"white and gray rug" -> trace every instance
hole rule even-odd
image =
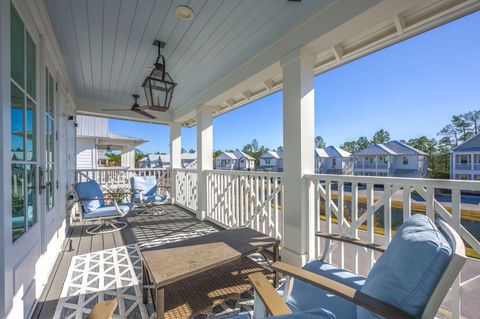
[[[150,299],[148,304],[143,304],[141,286],[142,279],[141,262],[139,253],[141,248],[157,246],[166,243],[203,235],[217,231],[213,228],[207,227],[190,232],[179,233],[147,243],[134,244],[73,257],[61,295],[58,302],[54,318],[71,319],[86,318],[88,314],[96,303],[106,300],[115,299],[119,302],[113,318],[132,318],[151,319],[155,318],[153,306]],[[225,317],[240,312],[253,310],[253,292],[249,291],[230,299],[206,312],[195,316],[195,319],[205,319]],[[267,264],[261,255],[255,255],[251,258],[263,265]]]

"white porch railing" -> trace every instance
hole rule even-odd
[[[326,175],[307,175],[308,186],[313,188],[313,198],[309,202],[314,205],[309,211],[314,213],[315,231],[332,232],[339,233],[363,239],[372,243],[389,244],[396,228],[415,212],[421,212],[432,218],[436,216],[441,216],[458,232],[469,247],[469,254],[480,254],[480,243],[465,227],[470,221],[478,223],[479,209],[478,205],[461,203],[462,192],[480,192],[480,183],[471,181],[464,181],[378,177]],[[334,248],[334,252],[327,256],[328,261],[356,272],[365,273],[369,271],[374,264],[376,256],[373,252],[348,248],[342,244],[337,244]],[[480,285],[480,274],[469,275],[468,280],[462,282],[459,276],[447,297],[452,318],[460,318],[461,295],[470,292]],[[311,238],[315,245],[310,252],[312,257],[319,257],[322,253],[323,241]]]
[[[193,169],[174,169],[175,189],[175,203],[191,211],[196,212],[198,205],[198,179],[197,170]]]
[[[283,232],[283,174],[279,173],[263,172],[251,172],[223,171],[216,170],[212,171],[207,171],[207,218],[212,221],[228,227],[248,226],[267,235],[281,239]]]
[[[160,168],[139,168],[135,169],[121,168],[102,168],[100,169],[82,169],[76,170],[76,182],[80,182],[84,181],[93,180],[97,181],[101,187],[109,188],[118,187],[123,187],[130,188],[130,178],[133,176],[156,176],[158,185],[166,187],[170,187],[170,169]]]

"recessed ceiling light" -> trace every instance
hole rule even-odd
[[[179,18],[182,20],[188,21],[193,19],[194,15],[194,11],[188,6],[186,5],[180,5],[176,7],[175,12],[178,18]]]

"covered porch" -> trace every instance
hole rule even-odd
[[[51,0],[37,1],[14,0],[0,2],[0,39],[1,103],[9,110],[12,103],[11,87],[17,85],[10,71],[11,21],[21,23],[25,39],[33,33],[35,67],[40,66],[36,82],[39,94],[38,133],[48,133],[51,126],[43,123],[45,114],[58,125],[57,133],[50,132],[51,140],[34,140],[39,150],[50,142],[55,144],[55,156],[46,154],[30,160],[12,162],[10,151],[11,124],[5,114],[0,117],[5,142],[0,176],[6,185],[11,181],[13,165],[30,165],[49,168],[57,179],[48,181],[38,170],[32,173],[32,196],[38,199],[38,223],[30,225],[27,217],[18,240],[12,241],[12,214],[5,214],[2,223],[4,230],[2,264],[4,289],[0,303],[0,317],[78,316],[88,313],[90,305],[80,312],[74,307],[57,308],[62,297],[72,297],[63,282],[67,278],[74,278],[75,262],[81,263],[82,254],[97,259],[97,252],[114,251],[156,242],[183,234],[186,238],[222,229],[248,227],[281,241],[281,261],[300,267],[323,254],[324,242],[315,233],[325,232],[360,238],[372,244],[389,245],[400,225],[417,212],[433,219],[440,215],[463,239],[472,258],[480,256],[480,243],[470,227],[479,221],[475,205],[464,203],[465,192],[480,192],[479,182],[465,181],[315,174],[314,143],[314,99],[322,94],[313,90],[315,76],[479,10],[480,2],[469,0],[436,1],[432,0],[306,1],[191,1],[192,16],[181,16],[176,9],[184,4],[180,1],[73,1]],[[72,154],[75,150],[73,120],[78,115],[169,125],[170,169],[76,170]],[[213,170],[213,119],[280,90],[283,94],[283,172],[239,172]],[[169,188],[173,205],[163,205],[164,213],[152,216],[127,215],[128,228],[106,235],[85,235],[83,229],[88,225],[76,222],[72,184],[84,180],[95,180],[102,186],[128,186],[131,176],[155,176],[159,185]],[[472,259],[455,281],[437,316],[447,318],[474,317],[480,310],[474,296],[480,277],[478,261]],[[141,86],[158,55],[154,40],[164,41],[165,67],[177,84],[173,98],[167,109],[149,105]],[[352,249],[341,243],[326,258],[333,265],[366,275],[379,257],[371,251]],[[182,127],[197,127],[197,169],[181,168]],[[12,199],[12,190],[6,186],[0,196],[9,212]],[[48,112],[49,97],[57,83],[54,116]],[[56,193],[47,199],[42,192],[47,187]],[[88,281],[87,270],[78,276]],[[25,88],[26,100],[32,98]],[[141,93],[139,100],[130,96]]]

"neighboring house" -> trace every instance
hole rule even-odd
[[[351,153],[344,150],[338,147],[333,146],[329,146],[324,148],[315,148],[315,170],[317,174],[332,174],[349,175],[353,174],[353,159]]]
[[[258,167],[257,168],[258,171],[264,171],[283,172],[283,151],[266,151],[260,158],[260,162]]]
[[[76,132],[76,165],[77,169],[96,169],[102,167],[108,166],[108,158],[105,154],[109,151],[118,151],[122,154],[121,159],[121,166],[135,168],[135,162],[134,149],[140,145],[148,141],[141,139],[122,135],[110,132],[108,124],[108,119],[95,117],[78,115],[76,120],[78,125]]]
[[[223,152],[218,155],[215,159],[215,168],[221,170],[239,170],[243,171],[250,170],[248,171],[255,170],[255,159],[249,155],[241,151],[237,150],[233,152]]]
[[[372,144],[365,148],[356,152],[353,154],[354,162],[354,175],[377,176],[413,177],[425,177],[428,172],[428,158],[426,153],[398,141],[391,141],[383,144]]]
[[[470,180],[480,180],[480,134],[477,134],[468,140],[453,149],[451,153],[451,162],[450,177],[451,179]]]
[[[148,155],[139,161],[139,168],[171,168],[170,158],[170,154],[146,154]],[[181,153],[181,158],[182,168],[196,168],[196,153]]]

